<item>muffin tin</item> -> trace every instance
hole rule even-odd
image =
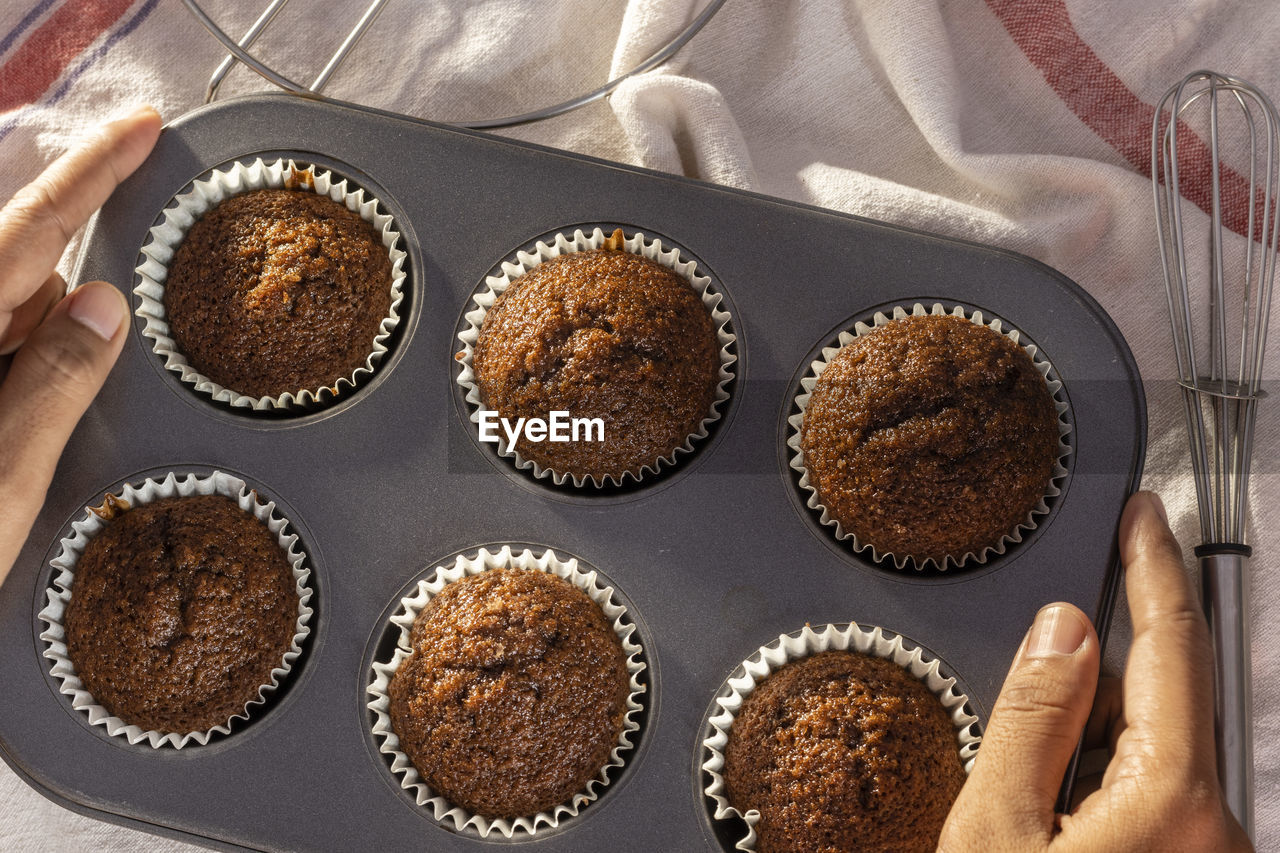
[[[1137,366],[1113,322],[1079,286],[1042,264],[1011,253],[726,188],[367,110],[270,95],[220,102],[171,123],[148,162],[117,191],[87,233],[74,280],[106,279],[130,294],[146,235],[170,200],[206,171],[234,160],[286,156],[332,169],[377,197],[395,218],[409,256],[406,302],[388,354],[372,378],[321,408],[289,416],[231,409],[183,385],[152,351],[136,317],[119,363],[68,445],[36,525],[1,592],[0,741],[7,762],[38,790],[78,812],[216,846],[274,850],[414,849],[480,851],[494,842],[438,825],[399,785],[375,743],[366,692],[375,659],[386,660],[390,614],[421,576],[456,554],[509,543],[548,547],[596,567],[619,588],[645,651],[647,697],[637,744],[598,801],[551,831],[512,837],[545,850],[725,849],[725,828],[712,826],[699,749],[713,698],[732,671],[757,648],[806,624],[857,622],[886,629],[932,652],[962,683],[972,710],[984,723],[1016,647],[1038,606],[1058,598],[1074,602],[1106,624],[1117,584],[1115,522],[1139,476],[1145,441],[1145,413]],[[942,572],[901,571],[869,562],[838,541],[809,508],[788,463],[787,424],[799,383],[816,352],[875,311],[912,303],[958,305],[1003,319],[1035,341],[1064,382],[1073,451],[1068,474],[1036,529],[985,564]],[[274,502],[296,531],[313,571],[313,632],[295,669],[259,713],[206,746],[158,749],[109,736],[72,707],[48,669],[39,621],[60,541],[85,508],[124,482],[213,469],[235,474]],[[713,277],[732,315],[738,361],[723,415],[690,455],[637,486],[579,490],[536,480],[478,441],[456,375],[457,332],[472,293],[490,271],[546,233],[596,225],[643,232],[682,249]]]

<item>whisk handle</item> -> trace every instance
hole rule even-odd
[[[1213,642],[1215,659],[1215,698],[1217,753],[1220,780],[1227,803],[1251,839],[1254,835],[1254,771],[1253,764],[1248,562],[1250,551],[1246,545],[1202,545],[1195,550],[1201,567],[1202,599]]]

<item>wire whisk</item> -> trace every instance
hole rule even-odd
[[[1247,563],[1252,551],[1246,543],[1248,488],[1257,406],[1262,397],[1262,370],[1280,230],[1277,202],[1280,173],[1280,118],[1267,96],[1246,81],[1210,71],[1197,71],[1170,89],[1154,113],[1152,141],[1152,179],[1162,261],[1204,543],[1195,550],[1201,566],[1203,601],[1214,641],[1219,776],[1229,805],[1248,834],[1253,835],[1253,784]]]

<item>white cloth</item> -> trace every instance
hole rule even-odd
[[[610,99],[561,118],[503,133],[561,148],[682,174],[1023,252],[1057,268],[1084,286],[1118,322],[1145,376],[1150,410],[1149,448],[1143,485],[1163,494],[1176,532],[1187,549],[1200,541],[1194,494],[1176,387],[1148,179],[1126,156],[1146,144],[1151,107],[1181,75],[1203,66],[1245,77],[1280,98],[1280,11],[1271,0],[1145,0],[1122,4],[1093,0],[856,0],[843,2],[730,0],[712,23],[670,63],[625,83]],[[427,118],[454,120],[520,112],[586,91],[640,61],[690,21],[704,0],[607,0],[595,3],[507,0],[391,3],[329,87],[329,94]],[[55,99],[68,71],[29,106],[0,115],[16,124],[0,142],[0,192],[8,196],[86,127],[136,101],[150,101],[169,119],[197,106],[222,52],[176,0],[138,0],[82,54],[108,48]],[[1269,584],[1280,549],[1280,398],[1261,404],[1251,501],[1254,587],[1253,652],[1259,850],[1280,849],[1280,682],[1265,677],[1280,665],[1280,589]],[[74,816],[45,802],[6,770],[0,772],[0,847],[9,850],[175,850],[185,847]],[[289,6],[254,50],[288,75],[307,83],[359,13],[351,4],[313,0]],[[204,5],[234,36],[242,33],[259,11],[258,4],[208,0]],[[9,0],[0,7],[0,33],[9,32],[37,2]],[[265,89],[262,81],[240,68],[230,76],[224,94]],[[1108,664],[1120,668],[1127,621],[1122,611]],[[42,20],[73,0],[62,0],[37,16]],[[1280,372],[1280,357],[1272,353],[1270,377]],[[110,40],[139,15],[132,31]],[[7,45],[0,64],[18,48]]]

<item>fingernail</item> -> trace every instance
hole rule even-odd
[[[1146,492],[1152,507],[1166,525],[1168,524],[1168,518],[1166,509],[1161,498],[1154,492]]]
[[[105,340],[109,341],[113,339],[124,320],[124,313],[121,298],[109,288],[109,286],[82,287],[72,294],[68,313],[71,318],[88,328]]]
[[[115,113],[103,122],[104,125],[113,123],[133,120],[147,114],[158,113],[153,106],[146,104],[139,104],[124,112]]]
[[[1071,608],[1058,605],[1049,605],[1038,612],[1031,629],[1026,652],[1028,658],[1044,658],[1056,655],[1071,655],[1082,646],[1087,635],[1087,628],[1078,612]]]

